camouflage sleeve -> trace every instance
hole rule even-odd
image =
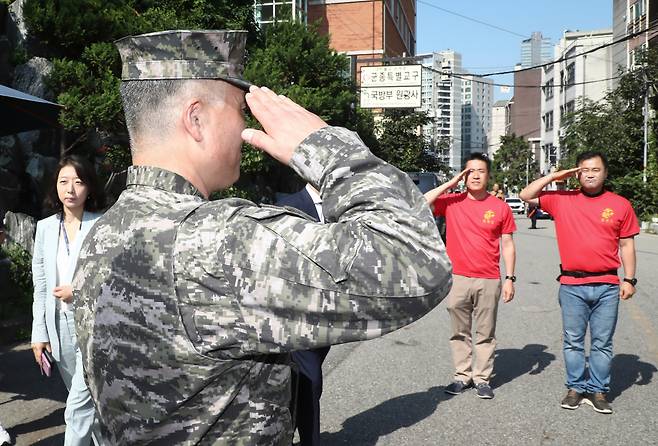
[[[214,202],[199,209],[186,225],[197,225],[188,233],[208,233],[202,227],[216,228],[216,214],[231,210],[215,240],[210,235],[197,249],[216,246],[216,263],[204,262],[202,274],[190,272],[190,277],[215,290],[215,300],[203,304],[190,302],[194,313],[182,316],[195,326],[194,331],[204,351],[229,349],[222,353],[232,356],[310,348],[377,337],[406,325],[423,316],[444,298],[451,285],[451,267],[432,216],[423,196],[406,174],[372,155],[355,134],[342,128],[325,128],[310,136],[295,150],[291,167],[321,190],[326,225],[310,221],[294,209],[269,206],[258,207],[239,200]],[[188,261],[181,257],[181,267]]]

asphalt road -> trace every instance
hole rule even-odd
[[[642,234],[636,239],[638,252],[638,293],[633,299],[621,304],[614,347],[615,351],[610,397],[615,412],[611,415],[598,414],[586,405],[574,411],[562,409],[558,403],[566,393],[561,345],[561,319],[557,297],[558,284],[555,280],[559,262],[553,222],[540,219],[537,230],[529,230],[529,221],[524,217],[517,217],[517,295],[512,302],[500,305],[497,329],[498,346],[492,383],[496,395],[493,400],[480,400],[473,390],[458,396],[446,395],[442,389],[451,381],[453,371],[448,343],[450,333],[448,315],[443,304],[415,324],[379,339],[362,343],[333,347],[326,363],[321,425],[323,445],[388,445],[395,446],[430,445],[658,445],[658,417],[655,405],[658,401],[658,321],[655,298],[658,294],[658,236]]]
[[[630,301],[622,303],[615,341],[611,396],[614,411],[613,415],[600,415],[585,405],[574,411],[561,410],[559,403],[565,392],[561,348],[561,325],[555,277],[559,262],[552,221],[539,221],[539,230],[528,230],[529,220],[521,216],[517,220],[517,295],[514,301],[500,306],[498,325],[498,347],[493,384],[496,397],[492,400],[479,400],[472,391],[451,398],[442,391],[451,378],[452,368],[448,346],[449,320],[443,304],[413,325],[376,340],[333,347],[325,364],[325,388],[322,400],[322,442],[327,445],[402,445],[658,445],[658,384],[658,319],[655,304],[658,293],[658,236],[644,234],[638,237],[638,294]],[[58,377],[47,379],[40,376],[27,343],[0,348],[0,423],[11,433],[16,445],[61,445],[63,441],[63,410],[66,393]]]

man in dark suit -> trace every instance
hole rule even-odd
[[[292,351],[292,359],[299,367],[296,415],[296,426],[299,433],[301,446],[316,446],[320,444],[320,399],[322,392],[322,364],[329,351],[329,346],[305,351]],[[318,191],[308,183],[305,188],[297,192],[281,198],[276,204],[280,206],[288,206],[301,210],[319,222],[324,224],[324,217],[322,211],[322,201]]]

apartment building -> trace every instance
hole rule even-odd
[[[563,135],[561,122],[563,116],[579,107],[583,100],[600,101],[613,87],[612,80],[613,74],[612,45],[586,55],[578,55],[593,48],[612,42],[613,33],[611,29],[590,31],[572,32],[565,31],[560,41],[555,47],[554,60],[565,58],[567,59],[541,69],[541,89],[540,171],[545,174],[556,168],[561,156],[560,149],[560,139]]]
[[[431,140],[441,161],[450,167],[455,173],[462,169],[463,158],[462,143],[462,89],[463,79],[459,76],[452,76],[451,73],[462,73],[462,61],[461,54],[451,50],[447,50],[418,56],[422,61],[421,110],[427,113],[433,121],[422,130]],[[441,150],[437,148],[441,146],[445,146]]]
[[[654,46],[658,43],[658,28],[650,29],[658,23],[658,0],[613,0],[613,41],[623,39],[626,35],[640,32],[637,36],[614,45],[612,51],[613,73],[622,72],[635,68],[638,51]],[[614,79],[613,86],[617,85],[618,81]]]
[[[461,135],[462,149],[462,156],[465,160],[472,152],[479,152],[487,154],[489,147],[489,133],[491,129],[492,123],[493,89],[493,80],[474,75],[468,75],[462,77],[462,131]]]

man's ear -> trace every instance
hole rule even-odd
[[[199,100],[195,100],[187,103],[187,104],[183,111],[182,122],[184,128],[187,134],[188,134],[197,142],[201,142],[203,138],[202,131],[202,105]]]

